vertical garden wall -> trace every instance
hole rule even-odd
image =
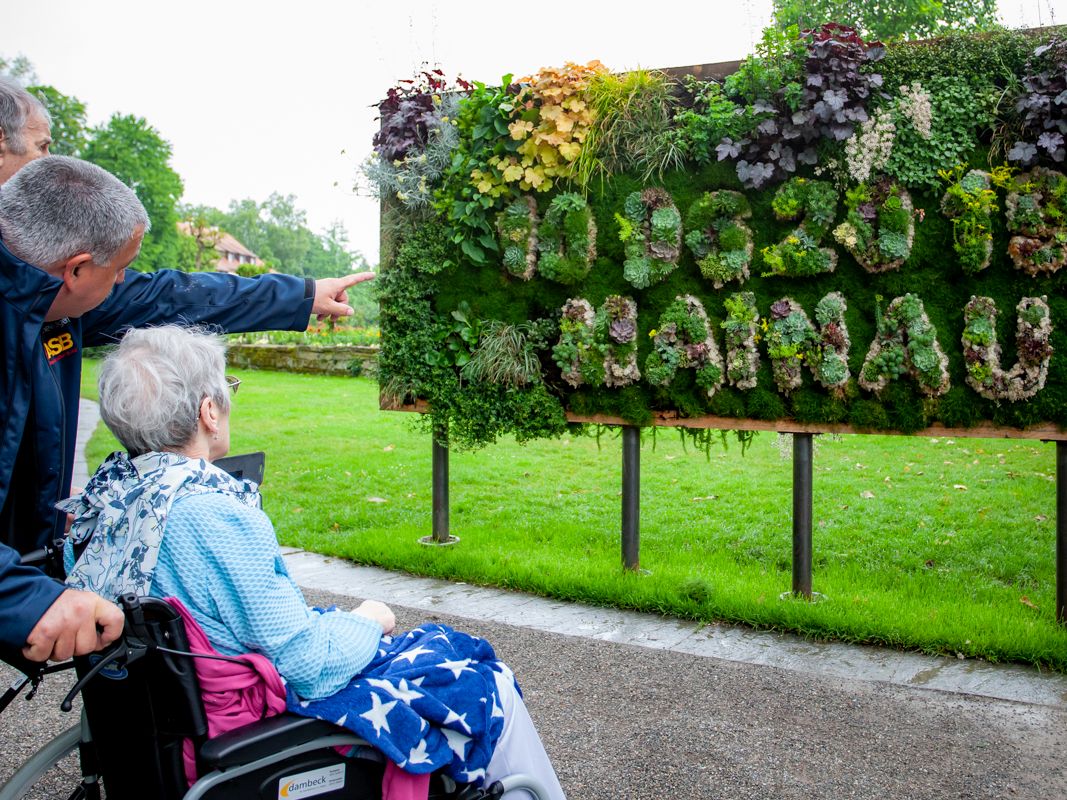
[[[726,76],[712,67],[614,74],[597,62],[551,69],[491,86],[448,80],[435,70],[392,89],[380,107],[382,125],[364,173],[383,198],[380,379],[384,407],[420,406],[453,447],[477,447],[509,432],[520,441],[561,434],[571,419],[722,427],[915,433],[935,427],[1059,438],[1067,420],[1067,296],[1067,178],[1063,174],[1067,128],[1067,49],[1054,30],[990,33],[886,48],[833,24],[811,32],[768,33],[757,53]]]

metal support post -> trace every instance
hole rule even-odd
[[[635,571],[639,570],[639,525],[640,503],[640,433],[638,428],[633,426],[623,426],[622,431],[622,560],[624,569]]]
[[[449,520],[449,452],[447,444],[441,444],[439,440],[448,434],[442,431],[435,431],[432,444],[432,538],[435,543],[442,544],[450,541]]]
[[[1056,441],[1056,614],[1057,622],[1067,622],[1067,441]]]
[[[792,591],[794,596],[812,597],[812,506],[813,502],[812,485],[813,467],[812,463],[813,437],[812,433],[793,433],[792,437],[793,441],[793,541],[792,564]]]

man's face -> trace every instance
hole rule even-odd
[[[25,152],[21,154],[13,153],[10,149],[9,142],[0,133],[0,184],[4,183],[26,164],[38,158],[48,155],[52,140],[49,126],[43,116],[35,110],[29,117],[23,131],[23,142],[25,146]]]
[[[100,305],[105,301],[116,283],[123,283],[126,269],[139,253],[144,233],[143,226],[138,226],[128,242],[115,256],[109,264],[101,265],[88,260],[76,267],[76,272],[71,283],[65,286],[57,296],[45,318],[46,321],[52,321],[66,317],[77,318]]]

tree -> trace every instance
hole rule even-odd
[[[105,126],[92,129],[82,157],[108,170],[133,189],[144,206],[151,221],[151,231],[146,235],[139,257],[133,265],[142,272],[175,266],[178,262],[179,239],[176,224],[178,220],[177,205],[183,190],[182,180],[169,164],[172,153],[171,146],[142,117],[115,114]]]
[[[25,55],[20,55],[10,58],[0,56],[0,75],[8,78],[23,86],[37,83],[38,79],[33,65]]]
[[[66,95],[51,86],[35,86],[27,87],[28,92],[37,96],[48,110],[52,120],[51,132],[53,140],[50,150],[54,155],[79,156],[87,144],[88,138],[88,128],[85,104],[73,96]]]
[[[796,24],[802,29],[813,28],[828,22],[836,22],[856,28],[865,39],[886,41],[934,37],[950,30],[986,28],[996,24],[996,0],[774,0],[774,24],[782,30]]]
[[[178,254],[176,268],[187,272],[213,269],[219,258],[218,243],[222,235],[219,224],[223,215],[216,209],[206,206],[179,206],[181,221]]]

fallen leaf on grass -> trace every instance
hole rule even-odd
[[[296,507],[292,509],[292,513],[298,513],[296,514],[302,513],[303,509],[300,507]]]
[[[378,503],[385,503],[389,501],[387,499],[375,496],[370,497],[366,498],[367,502]]]
[[[1035,521],[1039,522],[1043,522],[1047,520],[1048,519],[1047,515],[1045,515],[1041,514],[1034,517]]]
[[[719,497],[715,495],[709,495],[701,497],[699,496],[692,498],[692,502],[699,502],[707,500],[715,500]]]
[[[383,452],[389,452],[394,450],[395,446],[391,444],[383,448]]]
[[[673,455],[666,455],[664,460],[671,461],[673,460],[677,457]]]
[[[967,491],[967,486],[962,484],[954,484],[953,487],[954,489],[962,491]]]
[[[874,492],[869,491],[863,491],[860,496],[865,499],[871,499],[875,498]]]
[[[1024,595],[1020,598],[1020,602],[1025,605],[1035,610],[1039,610],[1037,605],[1034,604],[1028,597]]]

